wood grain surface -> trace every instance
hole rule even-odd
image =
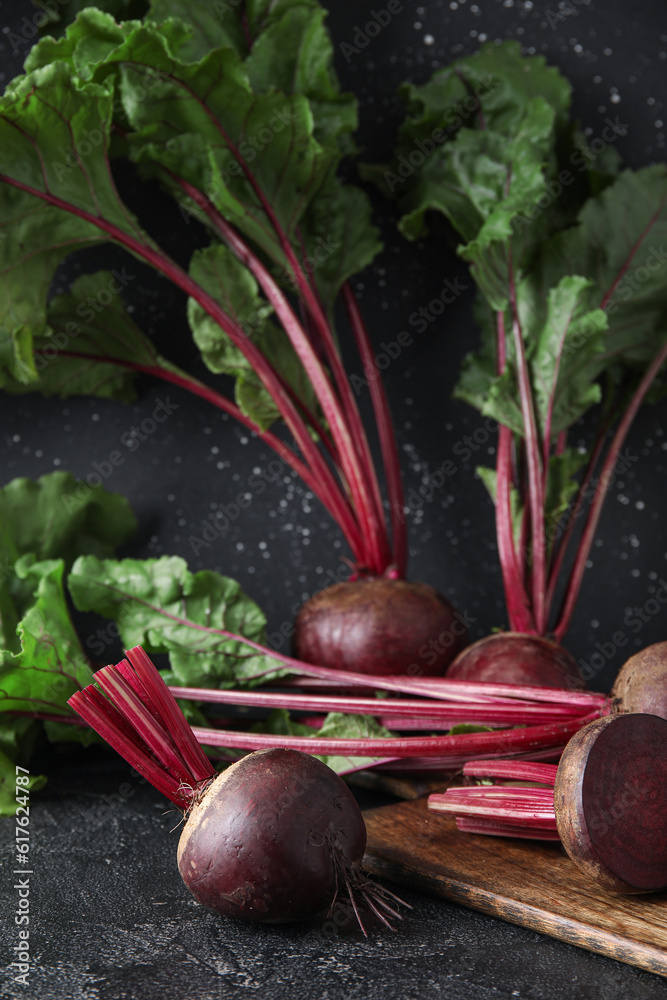
[[[457,831],[454,818],[428,812],[425,798],[364,812],[369,837],[364,865],[373,874],[427,892],[660,975],[667,976],[667,893],[633,896],[611,894],[583,876],[559,844],[465,834]]]

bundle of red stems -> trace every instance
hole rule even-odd
[[[393,728],[447,729],[461,721],[495,727],[493,731],[410,737],[346,738],[276,735],[209,727],[194,727],[192,731],[200,744],[245,752],[278,745],[314,754],[377,758],[373,764],[404,770],[451,769],[472,758],[511,757],[522,759],[556,759],[572,735],[590,720],[608,713],[608,700],[604,695],[539,688],[402,677],[372,678],[375,688],[412,694],[413,698],[337,696],[324,693],[312,694],[259,690],[215,690],[166,686],[141,646],[127,652],[128,659],[96,671],[95,682],[69,700],[81,717],[127,758],[138,733],[150,758],[157,745],[163,753],[165,737],[155,730],[155,714],[150,707],[170,696],[223,705],[286,709],[301,712],[336,712],[371,715],[390,723]],[[339,671],[301,664],[304,671],[314,672],[320,682],[340,683]],[[366,675],[348,674],[345,684],[368,689],[370,679]],[[155,784],[155,776],[145,775]]]
[[[428,804],[429,810],[455,815],[458,830],[469,833],[559,841],[554,804],[554,787],[557,765],[509,761],[480,760],[466,764],[463,769],[464,777],[482,779],[500,779],[505,782],[530,782],[530,785],[503,784],[479,785],[449,789],[443,793],[435,793],[429,796]]]

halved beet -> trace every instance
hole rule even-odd
[[[445,597],[429,585],[385,578],[370,578],[336,584],[314,595],[299,611],[293,642],[294,655],[302,661],[341,670],[377,675],[409,674],[413,676],[435,676],[443,674],[447,666],[468,641],[467,629],[457,611]]]
[[[626,893],[643,893],[667,888],[667,720],[646,714],[611,715],[591,722],[571,739],[562,756],[555,781],[554,800],[558,833],[569,856],[589,875],[610,890]]]
[[[559,644],[540,636],[515,632],[499,632],[483,638],[463,650],[445,672],[448,679],[464,681],[503,683],[511,683],[524,686],[535,686],[561,688],[571,690],[585,687],[576,662],[570,653]]]
[[[502,780],[502,785],[455,787],[428,796],[429,810],[456,816],[457,828],[466,833],[532,838],[544,840],[560,839],[567,853],[580,869],[607,889],[628,894],[667,890],[667,720],[649,714],[625,714],[600,717],[580,729],[568,742],[558,766],[505,760],[483,760],[466,763],[462,771],[466,778]]]
[[[253,752],[217,775],[189,814],[178,846],[178,867],[185,884],[200,902],[218,912],[247,921],[279,923],[305,918],[327,909],[337,895],[348,896],[347,887],[359,882],[358,868],[366,846],[365,824],[357,802],[341,778],[320,760],[292,749],[270,749]]]
[[[620,670],[611,692],[613,711],[617,713],[647,713],[667,719],[667,641],[650,645],[629,658]]]

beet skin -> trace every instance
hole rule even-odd
[[[434,588],[425,584],[382,578],[370,578],[336,584],[314,595],[299,611],[293,643],[294,655],[302,661],[341,670],[376,675],[406,674],[417,677],[442,675],[450,662],[467,643],[468,637],[464,621],[448,600]]]
[[[337,892],[346,895],[343,873],[352,881],[365,849],[366,829],[358,804],[341,778],[323,763],[310,755],[288,749],[271,749],[252,752],[217,776],[191,811],[179,841],[178,865],[185,884],[201,903],[221,913],[247,921],[277,923],[302,919],[329,908]]]
[[[627,660],[620,671],[611,692],[613,711],[619,713],[647,713],[667,719],[667,642],[659,642],[642,649]]]
[[[476,682],[509,683],[525,686],[538,686],[560,688],[571,690],[585,687],[576,662],[569,652],[559,644],[540,636],[513,632],[499,632],[481,639],[462,651],[447,670],[447,679]]]

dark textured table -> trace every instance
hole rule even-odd
[[[20,1000],[32,995],[43,1000],[190,1000],[256,996],[264,1000],[437,1000],[496,1000],[513,997],[536,1000],[658,1000],[667,996],[667,982],[661,978],[439,900],[399,889],[400,896],[413,905],[395,933],[373,926],[366,941],[358,930],[347,927],[337,934],[321,931],[322,923],[279,926],[247,925],[212,914],[195,901],[182,883],[176,865],[179,814],[160,796],[102,750],[95,750],[87,765],[68,757],[50,762],[51,783],[31,815],[31,951],[36,964],[28,988],[8,981],[0,996]],[[12,821],[2,820],[2,917],[11,913],[16,902],[10,872],[13,868]],[[382,804],[369,796],[362,804]],[[14,943],[11,931],[4,940]]]
[[[666,981],[444,902],[405,892],[414,907],[395,934],[374,928],[367,942],[354,930],[326,937],[316,925],[276,927],[246,926],[214,916],[190,899],[176,869],[177,816],[111,754],[98,749],[76,755],[51,753],[34,764],[51,774],[47,789],[35,796],[31,814],[31,951],[37,967],[27,987],[11,982],[4,965],[14,944],[13,821],[0,822],[2,863],[3,997],[42,1000],[260,997],[308,1000],[399,1000],[523,998],[527,1000],[650,1000],[667,997]],[[617,148],[634,168],[664,157],[663,102],[667,31],[664,0],[559,3],[555,0],[406,1],[384,30],[360,48],[356,34],[386,2],[328,2],[337,65],[342,82],[361,97],[360,143],[369,162],[384,160],[402,111],[394,95],[401,80],[425,81],[433,69],[491,39],[513,37],[561,67],[574,84],[574,106],[591,139],[600,134],[608,115],[628,126]],[[190,543],[217,504],[229,504],[257,468],[265,468],[273,455],[200,401],[168,388],[178,411],[117,468],[107,486],[130,497],[141,527],[129,550],[139,558],[165,553],[185,555],[193,569],[210,568],[235,576],[266,611],[273,634],[293,618],[293,608],[339,568],[340,543],[323,513],[292,479],[274,481],[214,542],[195,554]],[[372,195],[388,248],[355,285],[377,346],[408,329],[410,313],[431,299],[446,278],[470,286],[385,372],[405,467],[406,489],[415,488],[484,422],[466,405],[448,401],[462,356],[476,344],[470,279],[462,262],[438,240],[410,246],[395,233],[391,208]],[[627,444],[641,460],[611,492],[568,644],[585,661],[618,627],[628,609],[645,606],[665,575],[666,402],[641,412]],[[503,622],[504,611],[490,505],[473,471],[493,440],[458,463],[455,479],[410,520],[411,574],[439,587],[472,617],[474,638]],[[85,398],[61,401],[0,396],[1,482],[62,468],[84,477],[121,442],[126,430],[152,413],[165,388],[145,379],[133,407]],[[134,260],[127,297],[137,319],[177,364],[193,360],[181,296]],[[153,232],[182,261],[203,236],[155,191],[133,202]],[[29,48],[24,19],[35,12],[27,0],[0,0],[0,82],[12,78]],[[102,248],[64,269],[59,289],[78,272],[127,265],[128,257]],[[633,644],[640,646],[665,638],[664,615],[648,615]],[[597,675],[596,686],[607,688],[622,661],[619,653]],[[119,650],[110,642],[108,659]]]

